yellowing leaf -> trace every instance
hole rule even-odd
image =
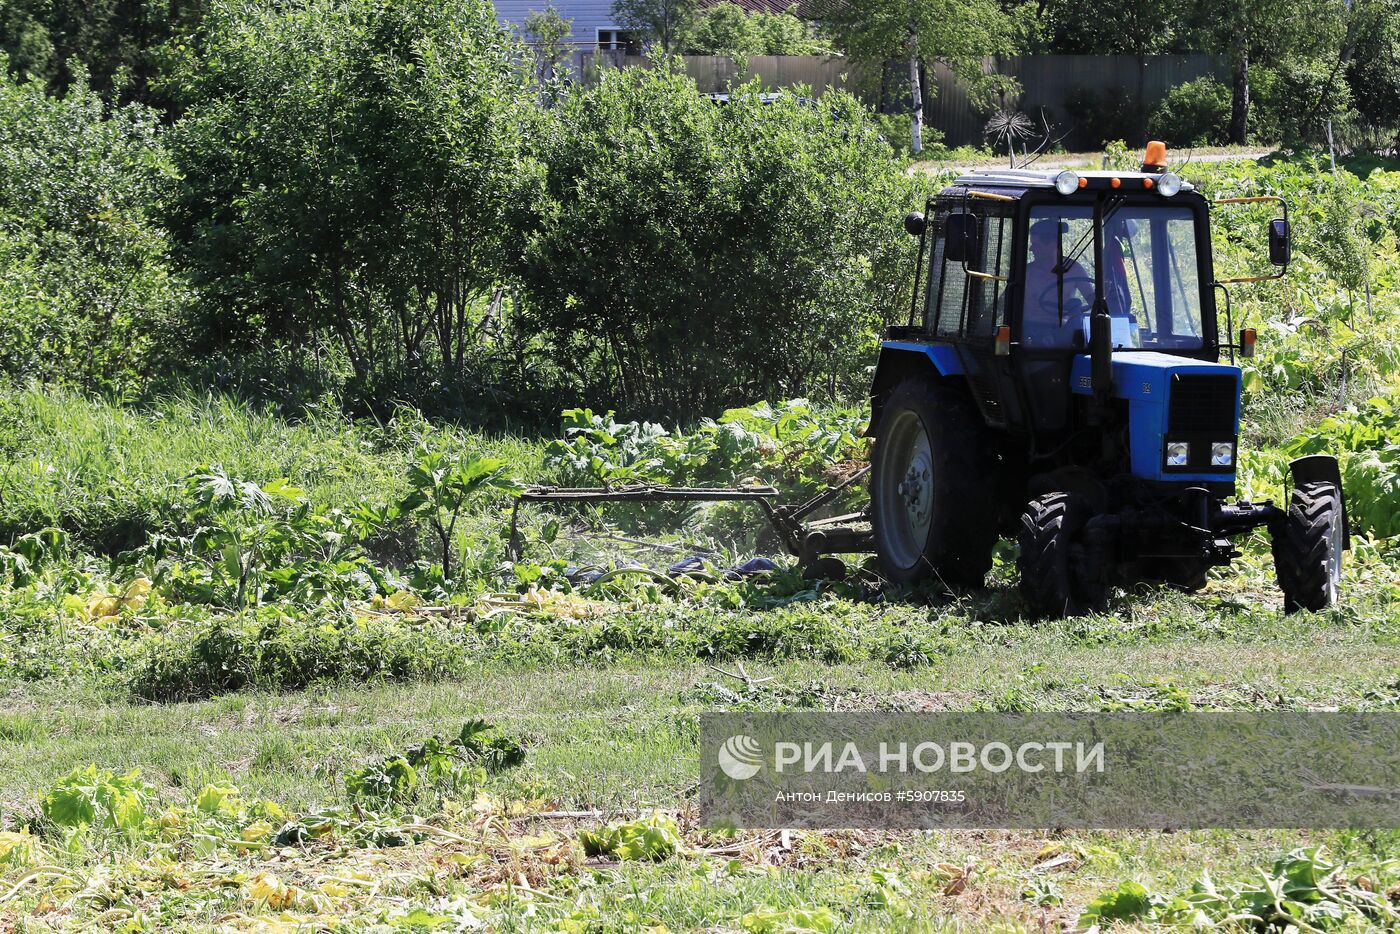
[[[402,589],[391,594],[387,599],[386,603],[389,608],[398,611],[406,611],[422,605],[422,599],[413,593]]]
[[[351,890],[348,886],[338,880],[328,879],[318,883],[316,887],[320,893],[334,898],[341,898],[349,895]]]
[[[121,606],[121,601],[119,597],[112,596],[102,592],[97,592],[90,597],[86,606],[86,611],[89,618],[96,620],[115,616],[119,613]]]
[[[33,860],[35,851],[35,838],[26,830],[19,831],[0,831],[0,865],[18,866],[27,864]]]
[[[279,911],[292,907],[296,900],[297,890],[293,887],[284,883],[270,872],[260,872],[251,879],[248,886],[248,896],[253,899],[266,902],[269,907]]]
[[[148,578],[140,577],[130,582],[123,591],[121,598],[123,603],[127,606],[138,609],[144,604],[152,590],[153,584]]]
[[[237,788],[230,786],[205,785],[200,791],[196,800],[196,806],[202,812],[208,814],[235,814],[239,808],[237,797],[238,792]]]
[[[260,821],[249,825],[240,832],[240,838],[245,841],[250,842],[262,842],[272,835],[274,829],[270,824]]]

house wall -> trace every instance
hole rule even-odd
[[[596,47],[598,29],[619,29],[611,15],[612,0],[554,0],[553,4],[564,18],[572,20],[573,30],[571,41],[581,49],[592,49]],[[523,25],[528,14],[533,11],[543,11],[549,4],[549,0],[494,0],[498,21],[517,27],[523,36]]]

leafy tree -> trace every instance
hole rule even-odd
[[[552,3],[542,11],[532,11],[528,13],[524,23],[524,32],[534,58],[536,79],[540,84],[543,103],[549,103],[558,98],[557,85],[561,77],[560,68],[568,59],[570,49],[569,40],[572,34],[573,21],[563,16]]]
[[[741,61],[752,55],[766,54],[766,42],[757,25],[756,19],[735,3],[722,2],[695,15],[683,26],[681,44],[689,53],[704,55],[726,55]]]
[[[0,55],[0,320],[0,370],[17,378],[66,382],[92,389],[120,392],[136,388],[184,291],[166,266],[166,236],[152,217],[171,172],[152,111],[135,104],[112,110],[80,79],[60,97],[47,96],[41,83],[10,80]]]
[[[698,7],[698,0],[614,0],[611,9],[612,16],[619,25],[635,33],[639,38],[657,45],[663,54],[669,54],[675,51],[678,39],[685,23]]]
[[[1278,65],[1291,60],[1335,55],[1345,31],[1345,10],[1342,4],[1327,0],[1229,0],[1223,4],[1211,0],[1199,0],[1196,16],[1204,43],[1230,58],[1232,75],[1232,104],[1230,134],[1231,141],[1241,145],[1247,142],[1251,101],[1251,67]]]
[[[1355,22],[1352,40],[1354,53],[1345,65],[1345,76],[1361,127],[1379,143],[1394,145],[1400,138],[1400,0],[1357,0],[1353,5]]]
[[[547,152],[548,196],[521,268],[525,327],[540,336],[542,354],[575,380],[558,394],[634,412],[700,413],[750,400],[818,390],[828,395],[862,392],[875,337],[884,321],[907,308],[911,245],[899,221],[912,202],[911,185],[857,100],[832,91],[814,108],[787,94],[767,106],[756,99],[756,84],[737,91],[728,106],[715,107],[684,74],[664,68],[608,70],[597,87],[572,96],[563,106]]]
[[[683,26],[679,44],[691,54],[714,55],[728,55],[737,59],[755,55],[808,55],[823,51],[823,44],[813,37],[807,24],[791,13],[749,13],[736,3],[722,1],[695,14]]]
[[[990,83],[981,68],[985,56],[1012,53],[1013,22],[994,0],[815,0],[805,11],[833,36],[836,46],[854,61],[882,65],[893,58],[909,61],[912,150],[917,153],[922,149],[922,117],[925,88],[922,73],[927,63],[943,63],[985,95]]]
[[[1105,54],[1143,56],[1189,51],[1193,34],[1189,0],[1164,0],[1148,5],[1132,0],[1103,0],[1095,3],[1091,13],[1082,2],[1071,0],[1046,0],[1042,4],[1042,27],[1049,35],[1054,52],[1060,54]]]
[[[281,342],[300,355],[325,339],[336,343],[360,385],[372,395],[411,380],[460,395],[472,382],[470,368],[484,328],[483,309],[509,251],[514,212],[530,199],[532,163],[527,150],[533,91],[516,46],[486,0],[299,0],[283,5],[251,6],[229,1],[211,7],[193,53],[180,70],[189,112],[172,133],[172,150],[183,179],[169,217],[182,261],[203,288],[189,354],[250,351]]]
[[[826,54],[831,51],[827,42],[818,36],[814,25],[798,17],[790,10],[780,13],[759,12],[750,14],[756,29],[762,37],[766,55],[813,55]]]
[[[10,55],[9,66],[15,74],[31,76],[60,93],[79,80],[111,100],[118,96],[164,106],[169,101],[157,86],[164,72],[171,42],[196,25],[202,15],[205,0],[8,0],[0,6],[0,50]]]

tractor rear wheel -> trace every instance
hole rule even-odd
[[[1290,613],[1303,609],[1318,611],[1334,604],[1338,598],[1344,537],[1341,493],[1335,484],[1327,481],[1315,481],[1299,485],[1292,493],[1282,532],[1274,537],[1273,552],[1278,582],[1284,594],[1285,612]]]
[[[1055,491],[1041,496],[1029,502],[1021,518],[1018,565],[1021,593],[1034,615],[1052,617],[1076,615],[1101,608],[1106,603],[1107,587],[1102,583],[1103,573],[1087,575],[1079,565],[1082,561],[1081,533],[1093,512],[1087,501],[1082,495]]]
[[[875,546],[885,578],[897,584],[912,584],[935,576],[949,586],[980,587],[992,562],[992,551],[998,536],[996,494],[997,460],[980,417],[966,393],[953,386],[935,384],[915,376],[900,383],[884,405],[877,429],[871,472],[871,510]]]

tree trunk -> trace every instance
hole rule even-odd
[[[909,43],[910,47],[909,73],[911,100],[911,149],[914,154],[922,153],[923,96],[921,84],[916,35],[911,30]]]
[[[1248,114],[1250,102],[1248,48],[1239,48],[1236,53],[1233,69],[1232,110],[1230,131],[1231,141],[1237,145],[1247,144],[1248,122]]]

